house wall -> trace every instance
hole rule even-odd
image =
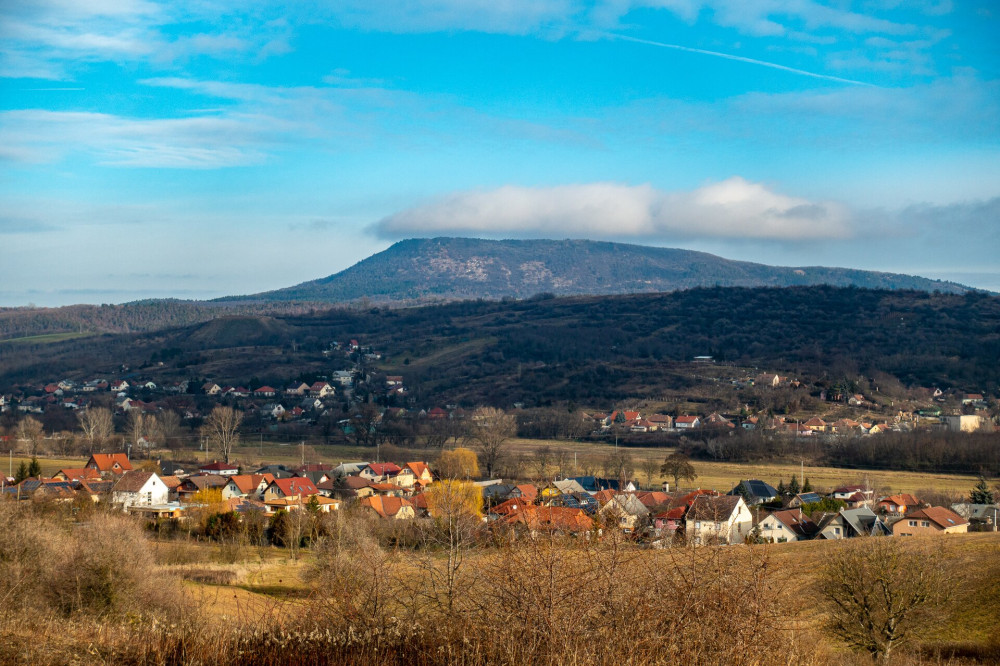
[[[760,534],[764,539],[768,539],[774,542],[782,542],[782,540],[789,542],[798,541],[799,537],[784,524],[772,516],[769,516],[760,522],[759,527]]]
[[[968,524],[959,525],[946,528],[942,528],[932,521],[925,518],[904,518],[893,524],[892,531],[894,536],[916,536],[937,534],[964,533],[968,532]]]
[[[168,502],[169,490],[162,480],[154,475],[144,484],[140,491],[134,493],[130,492],[117,492],[113,493],[113,502],[122,504],[123,511],[127,511],[131,506],[145,506],[157,504],[164,504]]]

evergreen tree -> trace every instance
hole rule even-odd
[[[25,479],[29,476],[27,467],[26,463],[22,459],[15,475],[15,484],[19,483]]]
[[[32,457],[30,464],[28,465],[27,472],[28,477],[41,477],[41,467],[36,457]]]
[[[793,496],[799,494],[800,488],[797,478],[793,475],[789,483],[788,488],[788,493]]]
[[[812,492],[813,490],[810,481],[808,477],[806,477],[803,484],[802,488],[802,492],[805,493]]]
[[[993,504],[995,500],[995,494],[990,490],[984,477],[981,476],[977,484],[970,493],[969,502],[975,504]]]
[[[783,480],[779,480],[779,483],[777,487],[777,490],[779,497],[788,494]]]

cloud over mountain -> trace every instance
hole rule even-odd
[[[775,192],[760,184],[736,176],[686,192],[665,192],[648,185],[633,186],[607,182],[546,187],[505,186],[494,190],[460,192],[386,216],[373,226],[373,230],[381,237],[398,238],[415,235],[456,234],[532,237],[572,237],[632,239],[716,238],[721,237],[784,240],[841,239],[852,235],[849,212],[842,205],[829,202],[816,202]]]

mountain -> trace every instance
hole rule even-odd
[[[963,293],[970,289],[959,284],[899,274],[826,267],[778,267],[725,259],[711,254],[687,250],[582,240],[492,240],[445,238],[403,240],[339,273],[284,289],[248,296],[228,297],[219,301],[249,300],[274,301],[348,302],[366,298],[374,302],[412,303],[475,299],[527,298],[544,292],[559,295],[603,295],[662,292],[706,286],[761,287],[824,285]]]

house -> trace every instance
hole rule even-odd
[[[685,534],[689,543],[696,545],[717,543],[724,544],[742,543],[747,535],[752,531],[753,518],[747,505],[742,496],[738,495],[713,496],[707,495],[697,495],[685,515]]]
[[[567,507],[565,508],[581,509],[589,515],[595,515],[600,509],[601,505],[596,496],[588,493],[569,493],[559,495],[551,499],[545,503],[546,506]],[[527,498],[523,497],[514,497],[528,504]]]
[[[624,487],[620,487],[619,480],[592,476],[578,476],[570,479],[578,484],[583,491],[593,494],[602,490],[612,490],[626,492],[634,492],[637,490],[632,482],[627,482]]]
[[[970,522],[970,531],[979,531],[996,532],[1000,523],[1000,505],[996,504],[983,504],[960,503],[951,505],[950,509]]]
[[[743,480],[726,495],[733,496],[738,495],[743,497],[748,505],[757,505],[772,501],[778,497],[778,491],[767,483],[760,480],[753,479],[751,480]]]
[[[861,394],[853,394],[848,400],[848,404],[852,406],[862,406],[865,402],[865,397]]]
[[[126,453],[116,453],[112,454],[93,454],[85,466],[85,467],[97,470],[102,476],[108,474],[117,476],[133,469]]]
[[[376,495],[363,498],[358,501],[359,506],[367,508],[373,511],[382,518],[389,519],[411,519],[415,517],[415,510],[411,502],[404,498],[388,496],[378,496]]]
[[[113,487],[111,499],[113,504],[121,506],[123,511],[127,511],[134,506],[151,506],[167,504],[169,492],[167,487],[155,473],[132,470],[124,473]]]
[[[266,385],[257,388],[253,392],[254,397],[274,397],[277,393],[276,389],[272,387]]]
[[[700,427],[701,422],[698,416],[686,415],[676,417],[674,424],[675,429],[692,429]]]
[[[322,398],[335,395],[335,389],[328,383],[319,381],[312,384],[309,388],[309,392],[310,396]]]
[[[130,387],[129,383],[124,380],[116,380],[111,383],[110,389],[112,392],[119,393],[127,391]]]
[[[985,405],[985,399],[983,394],[975,393],[968,393],[963,396],[962,401],[962,406],[971,405]]]
[[[262,498],[264,491],[271,482],[275,480],[271,474],[243,474],[229,476],[226,484],[222,489],[222,495],[223,499],[227,499],[242,497],[247,497],[258,500]]]
[[[310,479],[301,477],[290,477],[292,478],[275,479],[266,486],[262,496],[265,503],[269,503],[275,499],[293,499],[304,500],[319,493],[315,485]]]
[[[170,475],[162,476],[161,474],[160,478],[168,490],[168,502],[172,502],[179,501],[179,495],[178,490],[182,482],[182,481],[179,477]]]
[[[392,482],[402,469],[394,463],[370,463],[360,471],[359,476],[373,482],[383,482],[381,481]]]
[[[818,503],[818,502],[822,501],[822,496],[814,492],[810,492],[806,493],[799,493],[792,497],[788,504],[788,508],[799,508],[806,504]]]
[[[211,474],[206,475],[195,475],[185,478],[178,487],[176,491],[179,499],[186,501],[190,501],[196,493],[205,490],[222,489],[228,481],[227,477]]]
[[[303,382],[293,382],[285,389],[284,393],[287,395],[291,395],[302,396],[309,392],[310,385]]]
[[[294,473],[284,465],[278,464],[270,464],[254,471],[255,474],[270,474],[276,479],[294,477]]]
[[[833,540],[863,536],[885,536],[893,534],[891,530],[868,506],[855,509],[843,509],[836,513],[828,514],[819,521],[817,534],[816,538]]]
[[[948,508],[938,506],[914,510],[892,524],[892,533],[896,536],[910,536],[945,533],[968,533],[969,521]]]
[[[896,515],[903,515],[921,508],[923,504],[919,499],[910,494],[898,494],[885,497],[880,499],[876,506],[876,510],[880,513],[886,513]]]
[[[398,386],[403,384],[403,376],[386,376],[386,386],[391,387]]]
[[[73,482],[81,480],[99,480],[102,476],[97,469],[84,467],[79,469],[71,468],[60,469],[52,478]]]
[[[412,487],[415,485],[425,486],[433,482],[433,476],[427,464],[423,462],[409,462],[404,465],[396,476],[394,483],[404,487]]]
[[[507,524],[517,528],[527,529],[532,536],[542,533],[567,534],[581,534],[591,531],[594,526],[594,521],[584,510],[564,507],[529,505],[513,513],[503,520]]]
[[[825,432],[828,428],[828,424],[822,419],[818,417],[813,417],[803,423],[804,426],[815,432]]]
[[[218,395],[222,392],[222,388],[218,384],[210,382],[206,382],[208,383],[203,384],[201,388],[202,392],[207,395],[214,396]]]
[[[758,523],[757,528],[758,533],[766,542],[779,543],[799,541],[811,539],[818,531],[817,525],[813,522],[798,509],[774,511]]]
[[[351,462],[345,463],[343,462],[333,468],[331,472],[331,477],[336,478],[340,478],[346,476],[357,475],[367,466],[371,464],[370,462],[362,462]]]
[[[649,515],[649,509],[633,494],[617,494],[601,508],[600,512],[607,525],[615,524],[624,532],[631,533],[642,528]]]
[[[331,496],[346,499],[362,498],[370,496],[374,494],[374,490],[368,480],[359,476],[346,476],[333,480],[329,480],[320,484],[317,488],[325,493],[329,492]]]
[[[212,461],[214,462],[203,465],[199,468],[199,473],[204,474],[215,474],[228,477],[239,473],[238,465],[219,461]]]
[[[668,430],[673,428],[673,419],[671,416],[663,414],[652,414],[647,419],[652,426],[654,430]]]
[[[975,432],[981,428],[986,422],[984,418],[978,415],[947,415],[942,417],[942,420],[945,424],[949,432]]]
[[[332,381],[339,384],[343,387],[349,387],[352,385],[353,381],[352,373],[341,370],[333,373],[331,380]]]
[[[672,507],[655,515],[652,520],[654,531],[661,535],[668,535],[676,533],[680,528],[683,532],[684,520],[688,507],[685,503],[684,505]]]
[[[856,500],[855,496],[860,494],[862,503],[869,503],[874,501],[874,490],[866,486],[860,485],[849,485],[834,489],[831,494],[833,499],[842,500],[849,503]]]

